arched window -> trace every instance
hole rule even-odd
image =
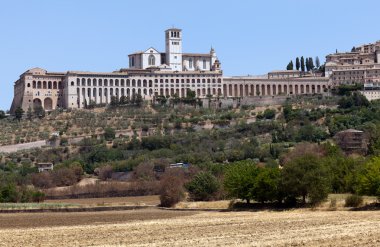
[[[155,65],[155,56],[154,55],[150,55],[148,58],[148,63],[150,66]]]

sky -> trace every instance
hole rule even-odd
[[[327,54],[337,51],[349,51],[354,46],[380,40],[379,17],[380,0],[320,0],[316,1],[306,0],[193,0],[189,1],[175,0],[47,0],[0,0],[0,109],[6,110],[10,109],[13,97],[13,85],[22,73],[29,69],[37,67],[56,72],[64,72],[70,70],[108,72],[128,67],[128,54],[153,47],[161,51],[165,51],[164,32],[167,28],[175,27],[183,29],[183,52],[207,53],[213,46],[221,62],[224,74],[228,76],[248,75],[261,75],[273,70],[285,69],[290,60],[294,61],[297,56],[314,57],[319,56],[322,63]]]

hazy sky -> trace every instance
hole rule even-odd
[[[195,0],[188,1],[176,0],[102,0],[0,0],[0,109],[9,110],[13,96],[13,84],[23,72],[34,67],[40,67],[52,71],[78,70],[108,72],[128,66],[127,54],[152,47],[164,52],[164,30],[173,26],[183,29],[183,52],[207,52],[214,47],[221,62],[225,75],[263,74],[274,69],[284,69],[289,61],[297,56],[320,57],[324,62],[324,56],[331,52],[349,50],[356,45],[373,42],[380,39],[379,18],[380,0],[320,0],[316,1],[304,0],[264,0],[260,1]]]

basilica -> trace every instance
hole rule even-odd
[[[330,82],[329,78],[310,75],[301,75],[296,71],[275,71],[263,77],[243,76],[224,77],[221,64],[213,47],[208,53],[183,53],[182,48],[182,29],[172,28],[165,31],[165,53],[152,47],[129,55],[129,67],[115,71],[106,73],[79,71],[53,72],[38,68],[31,69],[23,73],[14,85],[14,97],[11,108],[12,113],[17,107],[21,107],[25,110],[39,106],[48,111],[58,108],[70,109],[83,108],[90,103],[99,104],[109,104],[112,97],[130,96],[138,94],[142,96],[144,100],[153,100],[158,96],[174,97],[172,96],[186,97],[188,90],[194,91],[199,98],[213,97],[226,98],[236,98],[253,97],[259,101],[262,97],[289,96],[303,94],[322,94],[327,93],[330,87]]]

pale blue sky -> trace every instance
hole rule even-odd
[[[379,18],[380,0],[320,0],[316,1],[298,0],[266,0],[259,1],[193,0],[189,1],[175,0],[141,0],[137,1],[121,0],[7,0],[0,0],[0,109],[6,110],[10,108],[13,95],[13,82],[28,68],[39,67],[52,71],[82,70],[107,72],[128,66],[127,54],[152,46],[164,52],[164,30],[173,26],[183,29],[183,52],[208,52],[211,46],[215,48],[225,75],[263,74],[274,69],[284,69],[290,60],[302,55],[313,58],[318,55],[323,62],[325,55],[331,52],[349,50],[355,45],[372,42],[380,39]]]

